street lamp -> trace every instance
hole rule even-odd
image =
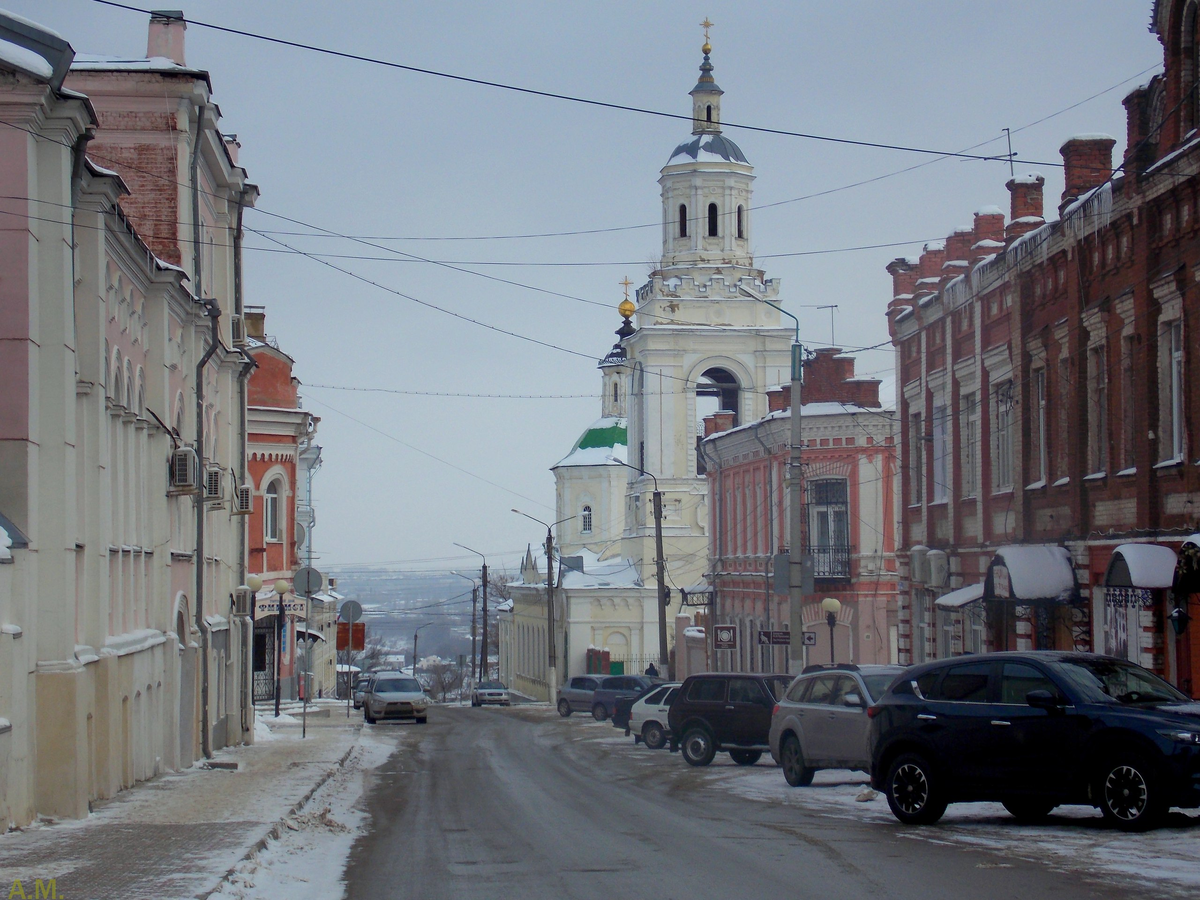
[[[474,578],[452,570],[451,574],[469,580],[472,585],[472,612],[471,635],[471,667],[472,671],[471,680],[473,686],[476,679],[476,644],[477,622],[478,587]]]
[[[414,680],[417,675],[417,663],[419,658],[417,652],[419,631],[436,623],[432,622],[428,622],[417,627],[414,632],[413,660],[412,669]]]
[[[482,644],[479,651],[479,665],[478,678],[486,680],[488,676],[487,658],[488,654],[488,573],[485,554],[457,542],[452,542],[454,545],[481,557],[482,561],[481,573],[482,593]]]
[[[842,606],[841,602],[835,598],[826,598],[821,601],[821,608],[826,612],[826,620],[829,628],[831,647],[830,645],[831,664],[835,664],[834,641],[835,627],[837,623],[837,618]]]
[[[662,496],[655,476],[639,466],[635,466],[614,456],[610,455],[606,458],[611,462],[624,466],[651,478],[654,484],[653,499],[653,510],[655,526],[656,564],[656,576],[658,584],[659,656],[661,670],[668,670],[669,678],[674,679],[674,667],[670,665],[667,648],[666,619],[666,608],[668,604],[668,588],[665,581],[662,527]]]
[[[547,671],[548,699],[553,704],[558,686],[554,611],[553,542],[553,528],[577,517],[572,515],[550,524],[512,507],[511,512],[521,515],[546,527],[547,531],[545,548],[547,559],[547,630],[548,644]]]
[[[283,651],[283,645],[286,622],[285,618],[284,597],[290,586],[287,580],[282,578],[275,581],[274,586],[278,599],[277,626],[276,630],[277,638],[277,647],[275,671],[275,690],[274,707],[276,720],[280,714],[281,692],[281,666]]]

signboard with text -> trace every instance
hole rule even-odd
[[[790,632],[785,630],[758,630],[758,643],[760,646],[773,645],[781,645],[785,646],[790,644]]]
[[[279,595],[272,593],[269,597],[257,597],[255,604],[254,619],[261,619],[265,617],[278,615],[280,603]],[[306,607],[305,598],[290,594],[284,596],[283,603],[284,615],[302,618],[306,618]]]

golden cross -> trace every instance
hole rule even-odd
[[[704,28],[705,36],[705,41],[708,42],[709,38],[709,30],[714,24],[706,17],[704,21],[700,23],[701,27]]]
[[[626,300],[628,300],[628,288],[634,283],[627,278],[627,275],[622,282],[618,282],[624,287],[624,295]]]

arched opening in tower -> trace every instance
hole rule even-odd
[[[731,412],[733,416],[733,427],[740,425],[740,387],[736,377],[725,369],[713,367],[704,371],[698,380],[695,389],[697,465],[697,475],[703,475],[706,469],[700,444],[704,436],[703,420],[719,411]]]

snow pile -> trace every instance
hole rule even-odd
[[[4,39],[0,39],[0,62],[7,64],[49,82],[53,75],[53,69],[45,58],[33,51]]]
[[[257,743],[276,740],[276,737],[262,718],[256,716],[254,730],[254,741]]]

